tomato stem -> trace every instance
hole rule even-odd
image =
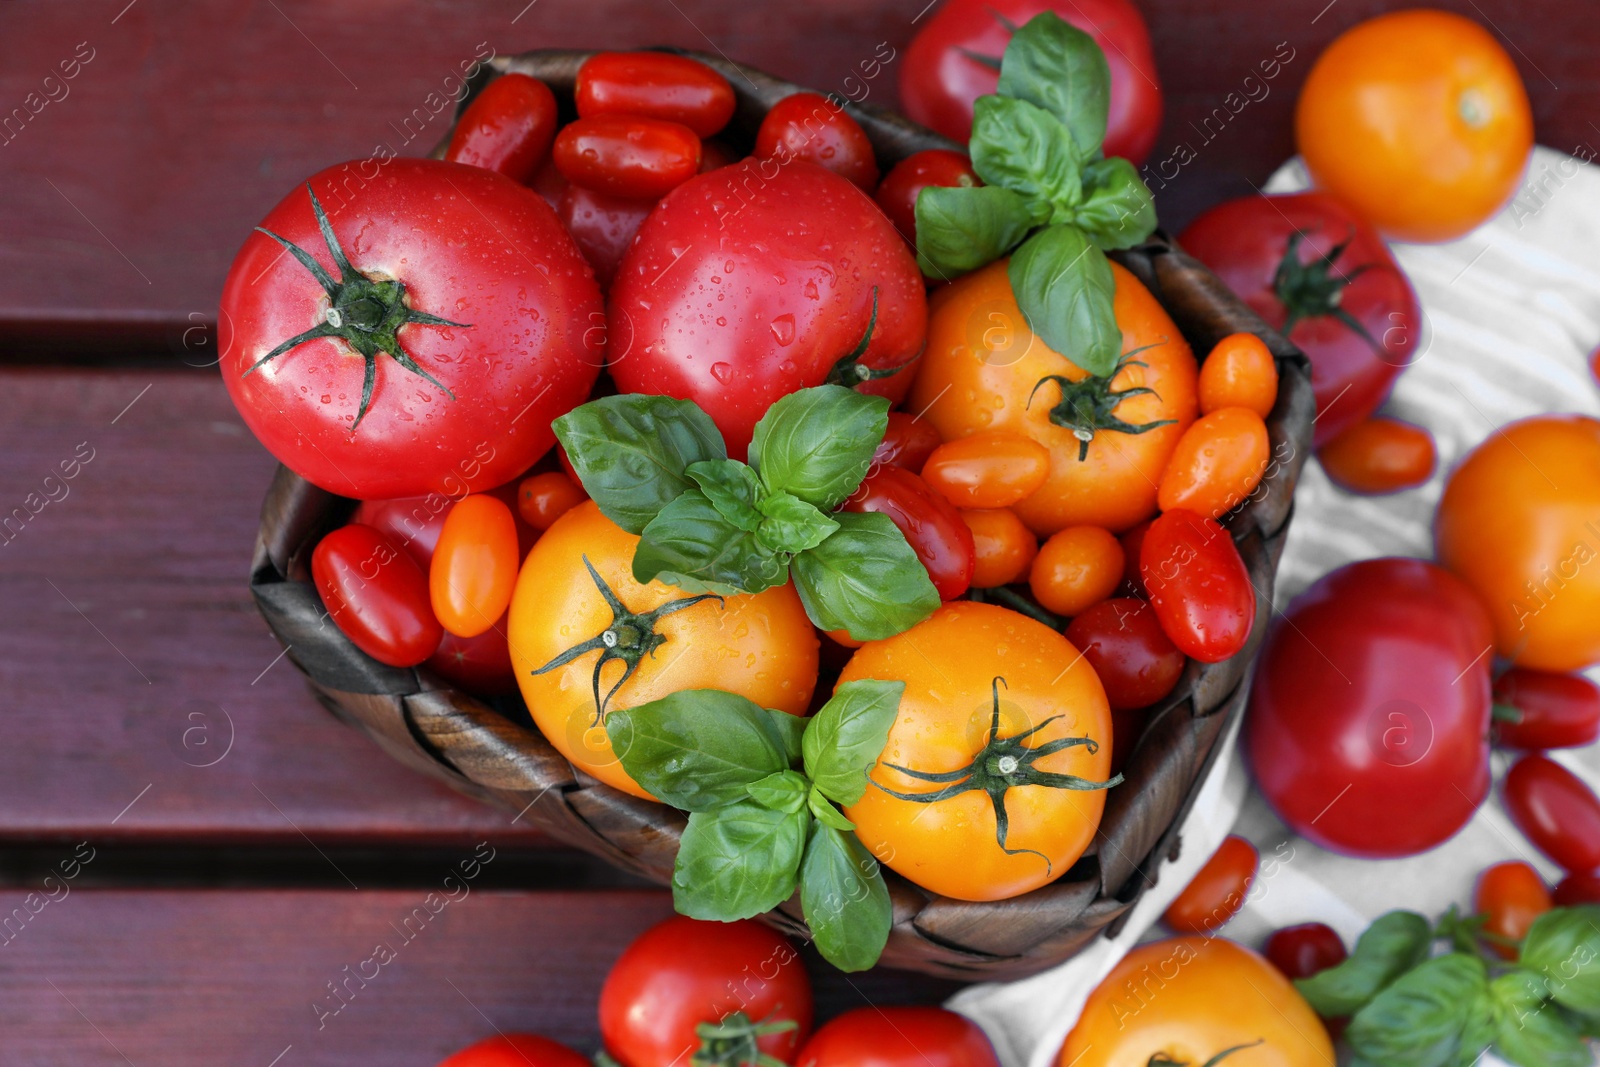
[[[1083,746],[1092,754],[1098,751],[1099,743],[1088,737],[1061,737],[1030,748],[1022,742],[1062,716],[1053,716],[1022,732],[1005,738],[999,737],[1000,719],[999,686],[1006,684],[1003,676],[992,679],[992,721],[987,742],[966,767],[950,772],[925,772],[887,763],[883,766],[917,780],[945,786],[927,793],[906,793],[888,788],[874,779],[869,779],[879,790],[896,799],[923,804],[937,803],[972,791],[982,791],[990,797],[996,820],[996,843],[1006,855],[1032,854],[1046,860],[1048,874],[1052,868],[1049,858],[1036,850],[1007,846],[1009,820],[1004,798],[1010,789],[1026,785],[1089,791],[1107,789],[1124,781],[1121,773],[1102,783],[1071,775],[1041,770],[1033,766],[1037,760],[1069,748]]]
[[[1258,1039],[1253,1042],[1237,1045],[1220,1051],[1205,1062],[1201,1067],[1215,1067],[1229,1057],[1241,1051],[1264,1044],[1264,1039]],[[1169,1056],[1166,1052],[1162,1051],[1151,1056],[1147,1062],[1147,1067],[1189,1067],[1188,1061],[1180,1061]]]
[[[787,1067],[784,1061],[760,1051],[758,1042],[762,1036],[798,1030],[798,1023],[791,1019],[752,1021],[743,1011],[734,1011],[716,1023],[699,1023],[694,1030],[701,1041],[699,1049],[692,1054],[690,1062],[695,1067]]]
[[[365,364],[361,402],[350,432],[358,427],[370,407],[378,353],[387,354],[404,369],[425,379],[454,400],[454,393],[425,370],[399,345],[398,331],[409,324],[470,328],[470,324],[459,323],[413,309],[406,302],[406,285],[395,279],[372,279],[358,272],[345,256],[323,208],[308,182],[306,187],[321,235],[341,275],[336,282],[310,253],[263,226],[255,229],[276,241],[311,273],[330,299],[321,323],[279,344],[242,373],[246,377],[271,360],[308,341],[322,337],[339,338],[362,356]]]
[[[879,368],[869,367],[859,362],[869,344],[877,322],[879,289],[875,285],[871,291],[871,311],[867,327],[855,347],[833,365],[824,383],[852,388],[869,381],[891,377],[904,370],[921,355],[916,356],[892,368]]]
[[[1158,395],[1154,389],[1142,386],[1119,390],[1111,389],[1112,380],[1127,366],[1148,367],[1145,362],[1130,359],[1139,349],[1123,355],[1110,373],[1103,376],[1088,376],[1076,383],[1061,375],[1046,375],[1037,381],[1030,395],[1028,405],[1046,382],[1056,382],[1062,394],[1050,413],[1050,420],[1056,425],[1070,430],[1079,442],[1079,462],[1086,461],[1089,446],[1097,432],[1104,430],[1136,435],[1177,422],[1173,419],[1155,420],[1134,425],[1116,417],[1115,411],[1125,399],[1141,395]]]
[[[1302,231],[1296,231],[1289,238],[1285,253],[1276,270],[1273,285],[1275,294],[1285,307],[1287,315],[1280,332],[1287,337],[1301,320],[1332,316],[1363,338],[1381,356],[1383,348],[1361,322],[1342,306],[1343,290],[1373,265],[1364,264],[1344,273],[1334,265],[1355,238],[1354,232],[1324,255],[1305,264],[1301,261],[1298,248],[1307,235]]]
[[[724,597],[713,593],[684,597],[669,601],[648,612],[636,613],[629,610],[584,555],[583,562],[600,593],[613,613],[613,621],[597,635],[569,648],[531,674],[541,675],[596,650],[601,652],[594,668],[592,681],[595,704],[595,724],[602,722],[608,702],[633,674],[646,654],[654,658],[655,652],[667,639],[655,631],[655,625],[661,618],[709,599],[715,599],[725,607]],[[625,663],[624,673],[602,699],[600,692],[601,673],[605,665],[613,660]]]

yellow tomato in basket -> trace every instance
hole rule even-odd
[[[978,901],[1005,899],[1037,888],[1065,872],[1085,851],[1100,824],[1111,761],[1111,720],[1106,695],[1091,665],[1060,633],[1028,617],[996,605],[955,600],[905,633],[857,649],[841,675],[840,682],[869,678],[906,683],[897,717],[862,799],[845,811],[861,841],[881,862],[928,890],[953,898]]]
[[[648,798],[614,754],[603,723],[606,711],[648,703],[684,689],[718,689],[742,695],[763,707],[805,715],[817,677],[819,640],[791,583],[750,596],[691,595],[658,580],[642,585],[633,578],[632,561],[639,538],[620,529],[589,500],[563,514],[536,543],[522,566],[509,610],[508,640],[522,695],[539,730],[574,766],[616,788]]]

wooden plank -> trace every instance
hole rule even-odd
[[[225,270],[248,229],[299,179],[329,164],[371,154],[380,143],[416,155],[438,137],[448,113],[437,94],[474,54],[539,47],[666,44],[716,50],[805,84],[834,90],[883,40],[903,50],[928,0],[818,0],[781,9],[717,0],[537,0],[480,0],[373,8],[350,0],[215,6],[196,0],[162,2],[10,0],[0,41],[0,209],[1,332],[8,354],[187,355],[206,342]],[[1388,0],[1289,0],[1269,6],[1214,0],[1142,0],[1170,107],[1152,162],[1158,165],[1188,143],[1196,154],[1159,193],[1163,220],[1175,230],[1210,202],[1249,191],[1292,151],[1290,120],[1294,96],[1321,47],[1341,29],[1394,4]],[[1569,151],[1600,139],[1589,118],[1600,111],[1600,75],[1592,61],[1600,32],[1586,5],[1504,0],[1439,0],[1502,31],[1533,96],[1540,140]],[[1244,82],[1283,42],[1294,56],[1268,84]],[[1260,97],[1206,133],[1204,123],[1231,93]],[[871,85],[870,102],[894,103],[899,71],[893,63]],[[20,106],[26,118],[2,124]],[[62,62],[77,76],[62,81]]]
[[[4,934],[5,967],[0,967],[0,1063],[71,1063],[79,1067],[240,1064],[281,1067],[382,1063],[394,1067],[431,1067],[452,1050],[498,1032],[538,1031],[588,1053],[598,1049],[596,1002],[605,973],[630,940],[672,911],[667,894],[651,890],[528,893],[474,889],[471,882],[442,883],[429,888],[389,891],[162,891],[70,889],[71,883],[50,882],[56,899]],[[807,952],[822,1019],[859,1005],[937,1001],[955,988],[951,983],[884,970],[846,977]],[[0,909],[24,908],[24,890],[0,893]],[[371,962],[380,943],[390,950],[389,962]]]
[[[0,377],[0,515],[11,520],[0,532],[0,685],[8,738],[0,750],[0,840],[38,837],[225,842],[463,842],[491,833],[507,845],[542,841],[531,828],[400,766],[318,706],[256,612],[245,586],[259,505],[274,463],[243,427],[214,372],[12,370]]]

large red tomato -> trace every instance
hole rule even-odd
[[[756,423],[773,401],[798,389],[819,385],[872,329],[859,367],[882,371],[907,365],[922,350],[928,316],[922,278],[912,254],[876,204],[847,180],[812,163],[749,159],[690,179],[667,196],[644,223],[612,281],[609,311],[611,373],[621,391],[667,395],[692,400],[710,415],[724,435],[730,455],[742,460]],[[862,389],[899,400],[910,387],[914,365],[892,375],[866,382]]]
[[[1318,448],[1363,420],[1382,404],[1400,371],[1417,355],[1422,325],[1421,309],[1412,287],[1378,234],[1344,205],[1321,192],[1250,197],[1228,201],[1202,214],[1180,235],[1181,246],[1203,262],[1273,327],[1282,331],[1309,356],[1318,414],[1313,441]]]
[[[1245,751],[1262,792],[1289,827],[1323,847],[1366,858],[1413,855],[1446,841],[1469,820],[1488,792],[1492,632],[1487,614],[1468,587],[1444,569],[1419,559],[1384,558],[1357,562],[1330,573],[1296,598],[1263,646],[1245,727]]]
[[[248,427],[279,460],[316,485],[342,495],[366,499],[463,492],[499,486],[524,471],[554,443],[550,422],[586,399],[603,360],[604,314],[593,274],[547,204],[535,193],[495,171],[422,158],[359,161],[322,171],[277,204],[236,256],[222,295],[219,337],[222,376]],[[318,205],[330,228],[319,230]],[[294,254],[262,229],[296,247]]]
[[[1141,164],[1154,145],[1161,122],[1163,101],[1148,32],[1142,15],[1130,0],[948,0],[925,24],[907,48],[900,84],[903,107],[910,118],[964,144],[970,136],[975,98],[997,91],[998,63],[1014,28],[1044,11],[1051,11],[1091,36],[1106,55],[1110,73],[1110,107],[1104,151],[1107,156],[1120,156]]]

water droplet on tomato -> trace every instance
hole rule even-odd
[[[795,334],[795,322],[793,314],[786,314],[775,317],[772,321],[770,326],[773,337],[779,346],[788,346],[793,342]]]
[[[721,383],[725,385],[729,383],[733,375],[733,368],[730,363],[722,362],[717,362],[712,365],[711,370],[712,375]]]

